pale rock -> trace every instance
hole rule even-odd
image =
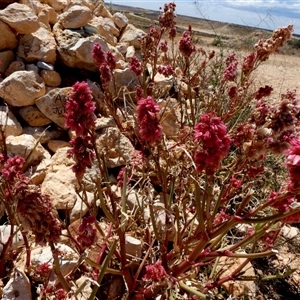
[[[78,267],[78,263],[79,257],[78,253],[76,252],[70,247],[64,244],[58,244],[54,246],[57,250],[58,255],[58,259],[60,266],[60,270],[63,276],[65,277],[76,268]],[[30,264],[32,268],[36,268],[42,264],[45,263],[53,264],[53,255],[50,246],[35,246],[31,251],[31,264]],[[50,276],[50,281],[56,280],[56,276],[53,270]]]
[[[125,235],[125,248],[126,254],[129,258],[132,262],[132,260],[136,260],[137,258],[141,258],[142,254],[142,242],[134,237],[127,235]]]
[[[70,148],[71,147],[73,146],[68,142],[61,140],[50,140],[47,144],[48,148],[54,153],[56,153],[58,149],[66,147]]]
[[[134,150],[134,148],[129,139],[120,132],[118,128],[110,127],[105,129],[101,135],[97,137],[96,141],[96,145],[100,153],[102,152],[106,161],[107,168],[112,168],[126,165],[130,159],[131,155]]]
[[[39,22],[44,24],[45,25],[47,29],[51,29],[50,25],[54,25],[57,21],[57,14],[55,10],[50,6],[46,4],[42,4],[40,3],[38,10],[38,16]]]
[[[5,72],[5,76],[7,77],[10,76],[13,72],[20,71],[24,71],[25,69],[25,64],[21,61],[13,61],[9,66]]]
[[[90,25],[93,29],[94,28],[96,34],[97,34],[104,38],[107,42],[108,43],[112,45],[116,45],[117,43],[117,38],[116,38],[119,34],[118,29],[115,27],[113,27],[114,25],[112,21],[110,20],[111,23],[110,24],[107,20],[107,18],[99,17],[93,17],[93,18],[89,23],[89,27]],[[112,29],[114,28],[115,30]]]
[[[32,64],[26,64],[25,69],[27,71],[32,71],[36,73],[38,76],[39,72],[39,69],[36,65]]]
[[[63,11],[68,4],[68,0],[41,0],[42,3],[47,4],[53,8],[56,12],[60,12]]]
[[[0,50],[12,49],[16,48],[18,44],[18,40],[17,40],[15,35],[8,25],[0,20],[0,30],[1,34],[0,41]]]
[[[42,60],[48,63],[54,64],[56,60],[56,42],[51,31],[50,31],[43,27],[41,27],[33,33],[23,35],[20,39],[19,43],[18,52],[18,56],[29,62],[33,62],[35,61]]]
[[[114,56],[116,60],[116,61],[123,60],[124,60],[124,55],[120,53],[116,47],[112,45],[108,44],[108,47],[110,51],[111,51]]]
[[[118,60],[116,63],[116,69],[124,70],[129,68],[129,63],[124,61],[125,60]]]
[[[105,1],[98,1],[97,5],[94,10],[93,13],[95,16],[99,16],[109,18],[111,19],[112,17],[112,15],[106,6],[104,2]]]
[[[40,75],[44,81],[47,86],[54,87],[58,87],[61,83],[61,78],[59,73],[53,70],[54,71],[46,70],[42,70],[40,73]]]
[[[7,7],[3,10],[0,11],[0,20],[1,20],[7,24],[18,33],[21,34],[28,34],[34,32],[39,29],[40,25],[38,21],[38,19],[34,12],[31,8],[24,4],[14,3],[12,3]]]
[[[31,284],[28,278],[25,273],[25,272],[20,269],[16,268],[14,268],[14,269],[10,275],[9,280],[2,290],[2,300],[30,300],[32,299],[31,288]]]
[[[2,63],[0,65],[0,74],[4,74],[8,68],[10,64],[14,61],[15,57],[13,51],[9,50],[1,52],[0,53],[0,60]],[[1,28],[0,31],[1,33]]]
[[[82,275],[76,281],[76,286],[71,287],[71,289],[73,289],[74,294],[77,290],[77,286],[79,287],[83,287],[80,292],[80,293],[76,295],[77,300],[88,300],[92,292],[91,282],[92,284],[92,282],[90,278],[86,276]],[[120,296],[120,293],[119,294]]]
[[[130,45],[126,42],[121,42],[123,43],[119,43],[115,46],[118,51],[123,55],[125,56],[127,51],[127,49],[129,46]]]
[[[133,56],[134,58],[135,54],[135,50],[134,46],[129,46],[127,49],[125,57],[126,59],[126,61],[130,62]]]
[[[113,22],[115,23],[117,27],[121,30],[128,24],[128,18],[123,14],[119,12],[116,12],[112,17]]]
[[[21,134],[23,135],[15,136],[8,136],[6,139],[7,149],[8,155],[9,157],[20,156],[24,157],[26,159],[26,163],[29,165],[40,161],[49,155],[49,153],[43,147],[33,136],[25,134]]]
[[[99,117],[101,118],[97,118],[95,124],[95,130],[98,131],[104,128],[111,127],[116,127],[116,123],[114,119],[115,118],[109,117]]]
[[[11,225],[1,225],[0,228],[0,254],[1,254],[3,249],[3,245],[7,242],[11,235]],[[20,247],[24,244],[24,241],[21,232],[19,231],[16,232],[17,228],[17,226],[14,226],[13,229],[14,234],[12,240],[11,249],[14,250],[15,250]]]
[[[179,124],[174,107],[176,107],[177,103],[176,99],[169,99],[165,100],[159,99],[158,104],[160,108],[159,119],[161,120],[161,124],[163,129],[163,133],[168,137],[175,137],[178,135],[180,128]]]
[[[11,136],[16,136],[21,135],[23,131],[22,127],[14,115],[11,111],[9,111],[8,107],[4,106],[0,106],[0,124],[1,128],[4,128],[4,132],[6,136],[7,137],[13,135]],[[2,138],[0,135],[0,139],[2,140]]]
[[[64,128],[66,120],[64,115],[66,112],[65,105],[67,101],[69,93],[70,93],[72,89],[71,87],[68,87],[64,88],[56,88],[52,90],[42,97],[38,98],[35,102],[35,103],[38,108],[45,116],[51,120],[56,124],[62,128]]]
[[[222,287],[228,292],[235,298],[240,299],[238,298],[243,297],[247,296],[250,299],[256,299],[257,288],[254,281],[236,281],[230,280],[222,283]],[[233,258],[222,256],[217,265],[216,272],[222,272],[222,275],[220,279],[225,278],[223,277],[230,276],[247,258]],[[248,262],[241,271],[243,271],[243,277],[255,278],[255,274],[254,269],[250,262]]]
[[[79,195],[77,195],[77,199],[75,204],[73,208],[71,209],[69,217],[70,221],[70,223],[72,223],[77,220],[81,218],[86,215],[86,214],[89,210],[88,205],[87,207],[86,202],[88,203],[90,207],[92,206],[94,199],[94,193],[89,192],[85,192],[86,196],[82,193]],[[83,196],[84,197],[85,201],[82,200]]]
[[[38,61],[37,63],[37,67],[41,68],[40,69],[53,71],[54,70],[54,66],[51,64],[46,63],[42,61]]]
[[[69,8],[69,9],[59,16],[58,21],[62,23],[63,27],[67,29],[72,29],[79,28],[87,24],[92,18],[92,14],[91,10],[87,7],[82,5],[74,5]]]
[[[284,225],[281,230],[280,233],[286,240],[291,240],[300,237],[300,230],[296,227]]]
[[[109,88],[110,92],[113,94],[119,94],[121,90],[125,88],[125,91],[135,91],[136,86],[140,84],[137,75],[132,71],[128,68],[127,68],[123,70],[118,69],[114,70],[115,86],[112,81],[111,83],[110,81]]]
[[[52,121],[49,119],[43,114],[41,112],[37,107],[33,106],[25,106],[27,107],[22,107],[19,111],[20,114],[23,119],[31,126],[44,126],[50,124]]]
[[[51,164],[49,167],[49,172],[56,172],[62,170],[69,170],[75,163],[74,159],[70,157],[68,157],[68,150],[72,148],[65,147],[63,148],[61,148],[57,149],[56,153],[52,156],[51,160]]]
[[[69,168],[64,168],[55,172],[51,172],[46,175],[42,184],[41,185],[41,189],[42,193],[49,195],[52,200],[52,204],[54,208],[58,210],[60,209],[64,210],[73,208],[77,199],[76,187],[77,185],[77,179],[73,171]]]
[[[126,42],[135,47],[135,49],[140,49],[140,40],[145,34],[146,33],[142,30],[137,28],[133,25],[132,24],[128,24],[125,28],[123,32],[119,41],[120,42]]]
[[[46,144],[47,143],[51,140],[60,138],[62,133],[59,130],[51,128],[51,126],[45,127],[41,127],[25,126],[23,129],[23,133],[31,135],[42,144]]]
[[[30,168],[30,174],[27,175],[30,176],[32,183],[36,185],[40,185],[43,181],[47,173],[49,167],[51,163],[51,156],[49,152],[49,156],[42,159],[40,163]]]
[[[45,89],[45,85],[41,77],[36,74],[32,71],[16,71],[6,78],[0,83],[0,95],[9,105],[16,106],[28,106],[34,104],[36,99],[44,95],[46,90]]]
[[[58,23],[56,23],[53,28],[53,32],[55,36],[57,43],[57,49],[60,55],[60,58],[64,64],[70,67],[83,68],[92,71],[98,71],[98,69],[94,62],[92,55],[91,55],[93,47],[95,43],[99,43],[102,47],[103,51],[107,52],[109,48],[107,44],[104,39],[99,36],[95,36],[95,35],[84,38],[80,33],[67,29],[63,30],[62,26]]]
[[[188,97],[190,92],[190,95],[193,99],[196,95],[196,94],[195,90],[191,88],[189,92],[189,90],[188,84],[183,81],[179,81],[178,83],[178,87],[181,92],[186,95],[187,95]]]
[[[101,177],[97,160],[96,159],[93,163],[91,168],[87,168],[83,178],[82,181],[83,186],[85,187],[86,191],[93,193],[94,193],[97,188],[96,185],[97,180]]]

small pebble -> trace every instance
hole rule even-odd
[[[54,70],[54,66],[51,64],[46,63],[41,61],[38,61],[37,64],[38,67],[42,69],[49,70]]]

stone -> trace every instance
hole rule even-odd
[[[2,21],[0,19],[0,30],[1,34],[0,41],[0,50],[2,50],[13,49],[17,47],[18,43],[18,41],[15,35],[8,25]]]
[[[93,47],[95,43],[99,43],[102,47],[103,51],[107,52],[109,49],[107,44],[105,40],[99,36],[94,35],[84,38],[80,33],[66,29],[64,31],[62,27],[59,23],[56,23],[53,28],[53,32],[55,36],[57,43],[57,49],[59,53],[61,61],[66,65],[70,67],[81,68],[92,71],[98,71],[98,69],[94,62],[92,55],[91,55]]]
[[[4,128],[4,132],[7,138],[9,135],[16,136],[21,135],[23,131],[22,127],[12,112],[10,111],[9,110],[7,106],[0,106],[0,124],[1,128]],[[2,137],[0,134],[0,138],[2,141]]]
[[[39,22],[44,24],[45,25],[47,29],[51,29],[50,24],[53,25],[57,22],[57,14],[55,10],[50,6],[46,4],[43,4],[39,3],[38,14],[38,18]]]
[[[47,63],[54,64],[56,60],[56,42],[52,33],[47,29],[41,26],[37,31],[21,36],[19,43],[18,52],[18,56],[28,62],[33,62],[41,60]]]
[[[5,51],[0,52],[0,61],[3,63],[0,63],[0,74],[4,74],[8,68],[10,64],[14,61],[15,57],[13,51],[9,50]]]
[[[36,99],[44,95],[46,90],[45,89],[45,85],[41,77],[36,74],[32,71],[16,71],[3,80],[0,84],[0,95],[9,105],[16,106],[26,106],[33,105]]]
[[[98,1],[97,5],[94,10],[93,13],[95,16],[99,16],[109,18],[111,19],[112,17],[112,15],[108,9],[105,5],[104,1]]]
[[[129,139],[120,132],[118,128],[111,127],[104,129],[103,133],[97,137],[96,142],[96,146],[99,152],[104,154],[105,161],[108,168],[112,168],[126,165],[130,159],[131,155],[134,150],[134,148]]]
[[[20,71],[24,71],[25,69],[25,64],[21,61],[13,61],[9,66],[5,72],[5,76],[7,77],[13,73],[13,72]]]
[[[142,30],[137,28],[133,25],[132,24],[128,24],[125,28],[123,32],[119,41],[120,42],[126,42],[130,45],[134,46],[136,50],[140,49],[140,40],[145,34],[146,33]]]
[[[26,64],[25,69],[27,71],[32,71],[36,73],[38,76],[39,72],[39,68],[34,64]]]
[[[7,7],[3,10],[0,11],[0,20],[1,20],[7,24],[18,33],[21,34],[28,34],[34,32],[39,29],[40,25],[37,17],[31,8],[24,4],[14,3],[12,3]]]
[[[127,51],[127,49],[129,46],[130,45],[126,42],[121,42],[123,43],[118,43],[115,47],[119,52],[125,56]]]
[[[55,153],[56,151],[57,153],[57,150],[61,148],[68,147],[68,148],[72,147],[70,143],[62,140],[50,140],[47,144],[47,146],[51,151]]]
[[[64,88],[56,88],[52,90],[42,97],[36,99],[35,103],[38,108],[45,116],[51,120],[56,124],[62,128],[64,128],[65,124],[65,119],[64,114],[66,113],[65,106],[68,96],[72,89],[71,87],[68,87]]]
[[[58,244],[54,246],[57,250],[59,263],[60,265],[60,270],[63,276],[66,276],[76,268],[78,267],[79,255],[70,247],[64,244]],[[53,255],[50,246],[36,246],[31,251],[31,265],[34,269],[44,263],[49,263],[51,266],[53,263]],[[52,270],[49,280],[52,281],[56,280],[56,276]]]
[[[62,23],[63,27],[67,29],[72,29],[79,28],[87,24],[92,18],[92,14],[91,10],[87,7],[82,5],[74,5],[69,8],[69,9],[59,16],[58,21]]]
[[[125,57],[126,59],[126,61],[130,62],[133,56],[135,56],[135,50],[134,46],[128,46]]]
[[[56,172],[60,170],[70,169],[75,163],[75,162],[72,157],[68,157],[68,150],[72,148],[63,147],[65,148],[61,148],[57,149],[56,153],[52,156],[51,160],[51,164],[49,167],[49,172]]]
[[[23,135],[15,136],[8,136],[6,139],[7,148],[8,156],[11,157],[18,155],[24,157],[26,160],[26,164],[30,165],[34,163],[39,162],[43,159],[49,155],[49,153],[43,147],[33,136],[25,134],[21,134]]]
[[[47,4],[51,7],[57,12],[59,12],[63,11],[68,4],[68,0],[41,0],[42,3]]]
[[[0,254],[1,254],[3,249],[3,245],[7,242],[11,234],[11,225],[1,225],[0,228]],[[24,241],[22,235],[20,231],[17,232],[17,233],[13,235],[13,237],[11,247],[12,250],[16,250],[16,249],[24,244]],[[13,228],[13,232],[15,232],[17,230],[17,226],[14,226]]]
[[[41,68],[39,69],[48,70],[52,70],[50,71],[54,70],[54,66],[51,64],[46,63],[42,61],[38,61],[37,63],[37,67]]]
[[[6,285],[3,287],[2,294],[2,300],[13,300],[11,299],[20,300],[30,300],[32,299],[31,288],[31,284],[28,278],[25,273],[25,272],[18,268],[15,268],[10,276],[10,278]]]
[[[125,235],[125,247],[126,255],[128,256],[130,260],[134,260],[138,258],[141,258],[142,254],[142,243],[140,240],[128,235]]]
[[[40,161],[41,162],[36,165],[32,166],[30,169],[30,174],[26,174],[31,178],[32,183],[36,185],[40,185],[43,181],[47,173],[48,167],[50,166],[51,162],[51,157],[49,152],[49,157],[46,157]]]
[[[117,27],[121,30],[126,26],[127,26],[128,22],[128,18],[123,14],[119,12],[116,12],[112,17],[113,22],[115,23]]]
[[[70,221],[70,224],[77,220],[86,215],[86,214],[89,210],[88,206],[85,204],[88,203],[90,207],[91,206],[92,206],[94,199],[94,193],[89,192],[85,192],[86,196],[84,196],[82,192],[80,196],[78,195],[77,194],[77,199],[75,204],[73,208],[71,209],[69,217]],[[82,200],[82,197],[84,197],[85,201]]]
[[[93,19],[89,22],[89,26],[93,27],[95,31],[95,33],[99,35],[104,38],[107,42],[108,43],[112,45],[116,45],[117,43],[117,37],[119,36],[119,32],[117,28],[115,27],[113,22],[110,19],[101,17],[93,17]]]
[[[112,94],[119,94],[121,90],[125,87],[126,87],[126,91],[135,91],[136,86],[139,85],[139,80],[135,73],[128,68],[127,68],[123,70],[118,69],[114,70],[115,86],[112,81],[109,85],[109,90],[110,90]]]
[[[43,182],[41,185],[41,189],[42,193],[49,195],[52,200],[52,204],[54,208],[58,210],[60,209],[65,210],[72,209],[76,203],[77,197],[76,189],[77,183],[77,179],[73,171],[69,168],[65,168],[57,171],[58,172],[53,172],[47,173]]]
[[[42,144],[46,144],[47,143],[51,140],[60,138],[62,132],[58,130],[55,128],[51,128],[51,126],[45,127],[41,127],[25,126],[23,129],[23,133],[31,135]]]
[[[111,127],[116,127],[116,123],[114,119],[115,118],[109,117],[99,117],[101,118],[97,118],[95,124],[95,130],[98,131],[104,128]]]
[[[42,70],[40,73],[40,75],[44,81],[47,86],[54,87],[58,87],[61,83],[61,78],[59,73],[53,70],[54,71],[48,70]]]
[[[19,111],[20,114],[23,119],[31,126],[44,126],[50,124],[52,121],[49,119],[44,115],[41,112],[37,107],[33,106],[25,106],[27,107],[22,107]]]

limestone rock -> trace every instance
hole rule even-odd
[[[71,272],[77,267],[79,256],[72,248],[64,244],[57,244],[56,247],[59,258],[60,270],[63,276],[67,276]],[[32,268],[36,268],[42,264],[45,263],[53,264],[53,255],[50,246],[38,246],[31,250],[31,264]],[[50,276],[50,281],[53,281],[57,278],[53,271]]]
[[[42,70],[40,73],[40,75],[44,81],[47,86],[54,87],[58,87],[61,83],[61,78],[59,73],[53,70]]]
[[[77,195],[77,199],[75,204],[70,213],[69,220],[70,218],[70,223],[72,223],[77,220],[79,219],[87,213],[89,209],[86,204],[85,202],[86,202],[91,206],[93,202],[94,198],[94,193],[88,192],[86,192],[86,195],[85,201],[82,200],[82,197],[85,197],[84,195]]]
[[[87,24],[92,18],[92,14],[91,10],[87,7],[82,5],[74,5],[69,8],[69,9],[59,16],[59,20],[62,24],[64,28],[69,29],[75,28],[79,28]]]
[[[35,103],[38,108],[45,116],[51,120],[56,124],[62,128],[64,128],[65,124],[65,119],[64,114],[66,113],[65,106],[68,96],[71,91],[72,87],[67,87],[65,88],[56,88],[52,90],[42,97],[38,98],[35,102]]]
[[[20,124],[17,120],[16,118],[11,111],[10,112],[6,106],[1,106],[0,109],[0,124],[1,128],[4,128],[4,130],[6,137],[11,136],[9,135],[17,136],[22,134],[23,130]],[[0,137],[1,140],[3,138],[1,137]]]
[[[116,12],[112,17],[112,19],[116,25],[119,29],[123,29],[128,23],[128,18],[123,14],[119,12]]]
[[[31,135],[42,144],[46,144],[47,143],[51,140],[60,138],[61,134],[62,134],[61,131],[58,130],[54,128],[51,128],[51,126],[45,127],[41,127],[25,126],[23,129],[23,133]]]
[[[0,20],[1,20],[7,24],[18,33],[21,34],[28,34],[34,32],[39,29],[40,26],[37,17],[31,8],[24,4],[14,3],[13,3],[4,9],[5,10],[0,11]]]
[[[106,6],[105,5],[104,1],[100,0],[102,1],[98,1],[97,5],[94,10],[93,12],[95,16],[99,16],[103,17],[112,18],[112,16],[110,12]]]
[[[30,300],[32,299],[31,290],[31,284],[28,278],[25,273],[20,269],[16,268],[13,270],[13,274],[11,274],[10,279],[4,287],[2,292],[2,300],[13,300],[11,299],[20,300]]]
[[[136,86],[140,84],[138,78],[135,73],[128,68],[127,68],[123,70],[118,69],[114,70],[115,84],[115,85],[111,82],[109,86],[110,91],[111,91],[113,95],[115,91],[117,95],[118,94],[122,88],[126,87],[126,91],[134,91]],[[116,91],[113,90],[116,89]]]
[[[69,157],[67,153],[70,148],[66,147],[58,149],[57,149],[56,153],[52,156],[51,160],[51,164],[49,167],[49,172],[56,172],[60,170],[70,169],[74,164],[75,163],[73,159]]]
[[[2,253],[3,247],[3,246],[8,240],[11,234],[11,225],[1,225],[0,228],[0,253]],[[11,244],[12,249],[15,249],[23,245],[24,243],[24,241],[22,235],[20,231],[19,231],[15,234],[14,235],[12,241],[12,246]],[[17,229],[17,226],[14,226],[14,233]]]
[[[134,149],[129,139],[120,132],[118,128],[111,127],[104,129],[104,132],[97,138],[96,143],[99,152],[104,152],[104,156],[106,161],[107,168],[112,168],[120,166],[124,166],[129,160]]]
[[[0,65],[0,74],[4,74],[8,68],[10,64],[14,61],[14,56],[15,58],[13,51],[9,50],[1,52],[0,53],[0,60],[2,63]],[[1,33],[1,28],[0,31]]]
[[[44,27],[40,27],[38,30],[32,33],[26,34],[21,37],[19,43],[18,52],[18,56],[29,62],[34,62],[40,60],[49,63],[54,64],[56,60],[56,42],[51,32]]]
[[[25,69],[27,71],[32,71],[36,73],[37,74],[39,74],[39,68],[34,64],[26,64]]]
[[[47,174],[41,186],[42,193],[49,195],[52,200],[53,207],[56,209],[60,209],[64,210],[73,208],[77,199],[76,187],[77,183],[77,179],[73,171],[69,168],[65,168],[55,172],[51,172]]]
[[[60,59],[61,59],[63,63],[70,67],[82,68],[93,71],[97,71],[98,69],[94,62],[91,54],[93,47],[95,43],[99,43],[102,47],[103,51],[108,51],[108,46],[104,39],[99,36],[90,36],[85,38],[78,32],[66,29],[64,31],[62,27],[58,22],[54,26],[53,30],[57,43],[57,49],[60,55]]]
[[[131,45],[135,47],[135,49],[140,49],[140,40],[145,33],[143,30],[137,28],[133,25],[132,24],[128,24],[124,30],[124,31],[120,39],[120,42],[128,42],[130,46]]]
[[[9,105],[16,106],[24,106],[33,105],[36,99],[44,95],[46,90],[45,91],[45,86],[43,80],[36,74],[32,71],[16,71],[6,78],[0,83],[0,95]]]
[[[35,162],[40,161],[46,157],[48,153],[43,147],[33,136],[25,134],[21,134],[23,135],[15,136],[9,136],[6,138],[6,142],[7,146],[8,156],[12,157],[18,155],[23,157],[27,160],[27,164],[30,165]]]
[[[52,121],[42,114],[40,110],[34,106],[29,106],[21,108],[19,112],[22,118],[31,126],[44,126],[50,124]]]
[[[20,71],[24,71],[25,69],[25,64],[21,61],[14,61],[12,62],[11,62],[9,66],[5,72],[5,76],[7,77],[13,73],[13,72]]]
[[[39,22],[44,24],[45,25],[47,29],[51,29],[50,24],[53,25],[57,22],[57,15],[56,11],[52,7],[47,4],[43,4],[39,3],[38,12],[38,18]]]
[[[49,152],[49,156],[42,159],[40,163],[31,167],[30,170],[30,174],[27,175],[30,176],[32,183],[36,185],[40,185],[43,181],[47,173],[48,167],[49,167],[51,163],[51,159],[50,154]]]
[[[68,0],[41,0],[42,3],[47,4],[53,8],[56,12],[60,12],[63,11],[68,4]]]
[[[134,55],[135,57],[135,50],[134,46],[129,46],[127,49],[125,57],[126,59],[126,61],[130,62],[130,60],[131,60]]]
[[[0,50],[13,49],[17,47],[18,43],[18,42],[15,35],[8,25],[2,21],[0,19],[0,30],[1,34],[0,41]]]
[[[58,149],[66,147],[70,148],[71,146],[72,145],[68,142],[61,140],[50,140],[47,144],[48,147],[51,151],[55,153]]]

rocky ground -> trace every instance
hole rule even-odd
[[[73,1],[61,0],[22,0],[18,1],[1,1],[0,20],[0,74],[0,124],[5,127],[7,149],[9,156],[18,155],[28,157],[27,163],[30,167],[29,175],[34,183],[41,186],[41,190],[52,198],[54,208],[67,219],[70,224],[78,224],[78,219],[87,212],[88,207],[77,193],[78,185],[75,175],[70,169],[74,162],[66,155],[72,133],[65,129],[65,104],[72,85],[79,80],[87,80],[97,105],[98,116],[96,127],[98,132],[97,145],[104,152],[107,168],[114,169],[124,166],[134,149],[129,139],[117,129],[112,118],[105,113],[103,106],[103,93],[99,85],[99,80],[96,66],[91,55],[93,45],[98,42],[104,50],[111,50],[117,58],[117,68],[115,72],[116,84],[109,87],[113,94],[118,94],[120,100],[130,95],[138,81],[137,76],[128,68],[130,59],[140,50],[139,39],[148,25],[146,21],[151,22],[158,16],[151,12],[106,6],[103,2],[94,0],[77,0]],[[289,87],[298,88],[298,71],[300,60],[297,50],[286,48],[283,54],[279,54],[270,59],[257,73],[258,79],[274,86],[277,94]],[[260,34],[256,30],[228,24],[193,21],[195,29],[195,38],[206,47],[214,48],[219,36],[228,52],[232,45],[236,45],[242,56],[248,45],[241,37],[246,33],[251,41]],[[299,229],[287,227],[282,237],[282,250],[273,260],[257,261],[254,272],[266,274],[275,269],[283,271],[288,265],[295,269],[299,264]],[[300,275],[297,271],[287,279],[278,279],[274,284],[261,282],[259,286],[261,299],[299,299]],[[31,288],[24,272],[24,262],[20,259],[14,275],[18,273],[20,277],[13,276],[8,280],[3,280],[1,291],[3,299],[32,299]],[[70,254],[62,263],[62,272],[67,275],[77,262],[78,257],[71,248],[61,244],[60,249]],[[39,265],[52,258],[49,247],[42,247],[33,251],[31,259],[33,265]],[[94,175],[92,169],[85,179],[89,203],[93,203],[93,186],[90,180]],[[191,19],[180,16],[178,23],[179,28],[184,29]],[[22,244],[22,236],[16,236],[14,247],[19,248]],[[8,234],[8,227],[2,227],[2,243]],[[171,126],[165,132],[175,133]],[[21,297],[13,296],[17,289]],[[162,83],[166,85],[171,83],[162,79]]]

